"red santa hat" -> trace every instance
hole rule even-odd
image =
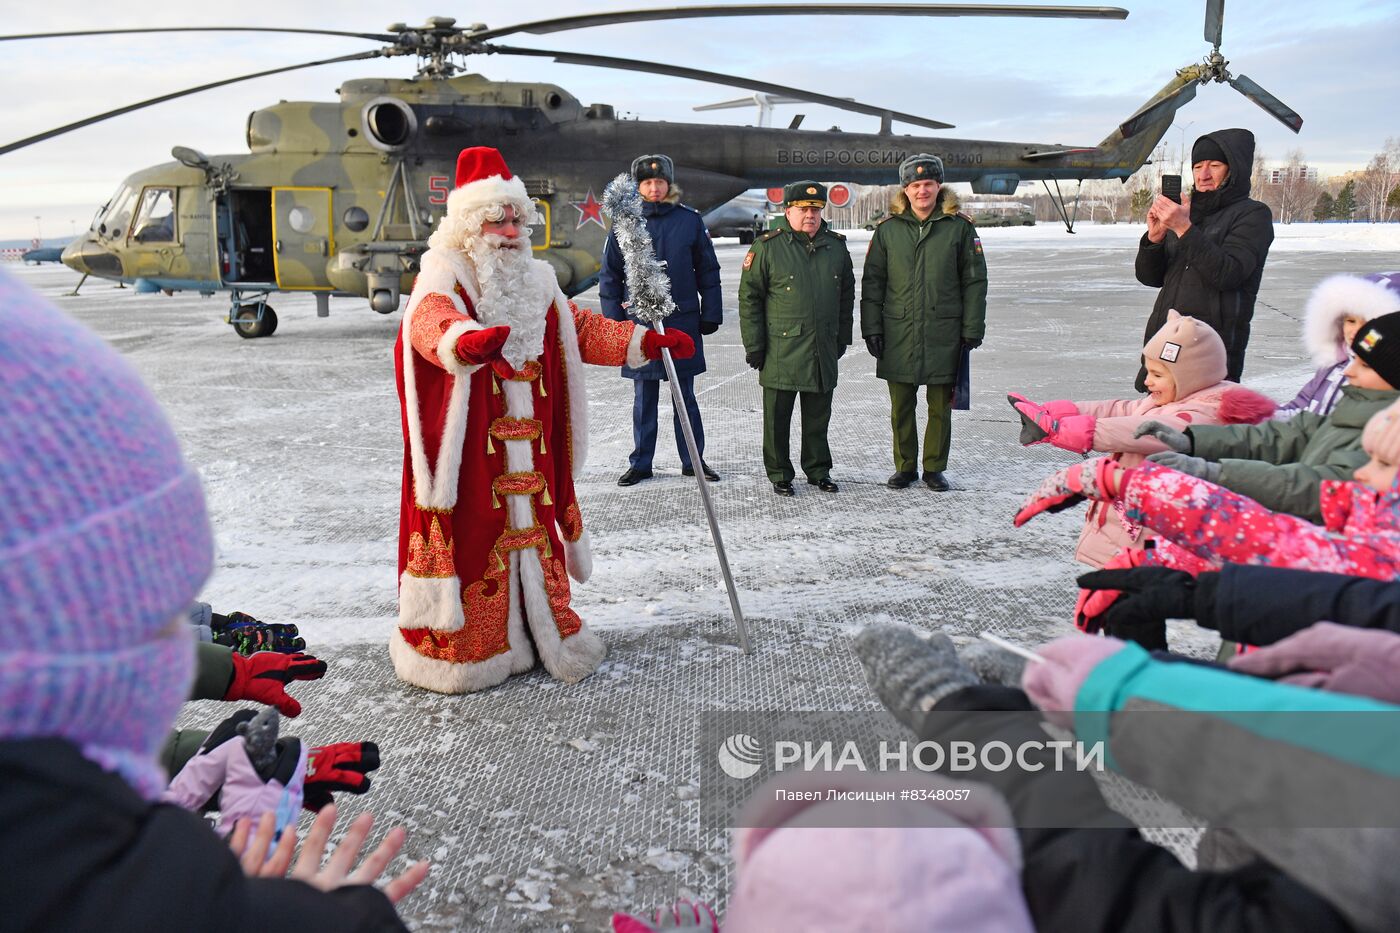
[[[514,206],[518,217],[524,222],[530,222],[535,212],[534,204],[528,195],[522,181],[513,175],[499,151],[491,147],[478,146],[462,150],[456,162],[456,187],[448,197],[447,208],[449,214],[468,213],[482,208],[509,205]]]

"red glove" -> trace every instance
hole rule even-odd
[[[274,707],[287,717],[296,717],[301,711],[301,704],[286,692],[285,686],[293,680],[315,680],[323,677],[327,669],[326,663],[304,653],[291,654],[264,651],[245,656],[232,652],[234,676],[223,698],[227,701],[250,700]]]
[[[1102,627],[1099,617],[1122,595],[1122,591],[1081,589],[1074,610],[1073,621],[1077,628],[1089,634],[1098,633]],[[1101,570],[1128,569],[1145,565],[1150,554],[1147,549],[1125,548],[1118,552],[1100,568]]]
[[[498,355],[510,332],[510,327],[502,325],[463,333],[458,339],[454,351],[456,357],[464,365],[482,365]]]
[[[512,379],[516,374],[516,369],[502,357],[496,357],[490,361],[490,365],[499,379],[504,380]]]
[[[366,773],[379,768],[380,760],[377,744],[373,742],[341,742],[309,749],[303,804],[305,808],[314,812],[333,802],[332,792],[339,790],[361,795],[369,789],[371,782]]]
[[[642,340],[641,347],[644,356],[649,360],[660,359],[662,348],[669,349],[674,359],[687,359],[695,354],[695,343],[689,335],[679,330],[670,330],[663,334],[648,329]]]

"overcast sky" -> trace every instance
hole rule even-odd
[[[947,136],[1093,145],[1182,68],[1210,52],[1202,36],[1203,0],[1136,0],[1126,21],[839,17],[785,17],[608,26],[542,36],[521,34],[501,40],[511,44],[659,60],[774,81],[956,123]],[[1231,88],[1210,84],[1181,113],[1166,139],[1173,149],[1208,129],[1241,125],[1255,131],[1263,154],[1279,161],[1296,146],[1326,175],[1363,166],[1389,136],[1400,136],[1400,0],[1228,0],[1222,49],[1235,74],[1246,73],[1304,116],[1303,134],[1295,137]],[[210,154],[243,152],[247,113],[280,100],[334,100],[338,84],[355,77],[412,75],[411,57],[307,70],[248,82],[153,107],[0,157],[0,238],[65,236],[86,226],[94,211],[129,173],[169,159],[171,145],[188,145]],[[9,141],[161,93],[275,66],[345,54],[371,47],[359,40],[308,36],[191,34],[11,42],[0,46],[0,83],[5,103],[0,141]],[[3,32],[202,25],[252,25],[381,32],[391,19],[417,25],[433,14],[497,25],[597,10],[639,8],[643,0],[534,0],[524,3],[246,1],[236,5],[114,0],[102,4],[6,3]],[[586,102],[602,101],[640,118],[715,123],[753,123],[753,111],[692,112],[692,106],[740,96],[743,91],[688,81],[493,56],[474,60],[470,67],[495,79],[555,82]],[[803,111],[807,127],[874,132],[878,119],[804,104],[780,107],[779,125]]]

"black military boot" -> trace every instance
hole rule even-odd
[[[918,473],[907,471],[897,471],[888,478],[887,484],[890,488],[899,489],[904,489],[909,487],[918,477]]]

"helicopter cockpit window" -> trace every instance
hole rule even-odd
[[[143,194],[138,215],[132,227],[132,238],[141,243],[174,241],[175,236],[175,192],[173,188],[147,188]]]
[[[124,236],[128,226],[137,196],[135,191],[123,185],[112,198],[96,223],[97,230],[100,235],[117,238]]]

